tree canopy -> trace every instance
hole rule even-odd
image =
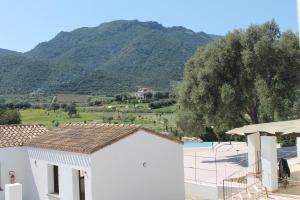
[[[21,117],[19,112],[20,111],[16,110],[0,109],[0,125],[11,124],[20,124],[21,122]]]
[[[189,132],[193,132],[198,131],[202,128],[213,126],[218,130],[223,130],[246,124],[265,122],[272,121],[295,118],[299,113],[295,113],[295,107],[300,106],[298,101],[299,95],[300,69],[300,56],[299,41],[296,34],[289,31],[281,33],[279,27],[275,21],[271,21],[261,25],[252,25],[245,30],[235,30],[229,33],[224,37],[206,46],[197,50],[193,57],[186,63],[183,81],[178,85],[178,96],[179,108],[177,125],[183,130]]]

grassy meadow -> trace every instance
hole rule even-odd
[[[79,107],[78,109],[79,115],[76,117],[69,117],[68,114],[60,110],[54,111],[50,111],[43,109],[32,109],[20,110],[22,124],[41,124],[46,126],[50,128],[56,126],[57,121],[60,125],[70,123],[89,123],[93,122],[100,123],[131,124],[138,124],[143,126],[149,128],[159,131],[166,131],[166,126],[168,126],[168,129],[175,128],[175,113],[166,113],[164,114],[160,112],[138,113],[129,113],[121,110],[107,111],[101,111],[105,109],[98,107]]]

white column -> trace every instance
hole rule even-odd
[[[5,187],[5,200],[22,200],[22,185],[18,183],[14,183],[16,184],[6,184]]]
[[[257,163],[258,163],[259,158],[260,146],[260,135],[259,133],[255,133],[247,136],[248,148],[248,165],[249,167]]]
[[[69,199],[75,200],[79,200],[79,181],[78,170],[75,170],[70,167],[71,166],[65,165],[60,165],[59,168],[59,192],[60,200],[71,200]]]
[[[299,163],[300,165],[300,137],[297,137],[297,163]]]
[[[262,172],[262,184],[270,191],[274,191],[278,190],[278,176],[277,167],[278,169],[277,160],[277,141],[276,136],[261,136],[261,152]]]

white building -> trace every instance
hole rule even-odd
[[[23,198],[26,200],[37,200],[38,198],[37,192],[30,167],[26,149],[22,147],[25,142],[34,137],[46,133],[47,129],[41,126],[33,125],[11,125],[9,126],[0,126],[0,200],[4,200],[4,191],[5,185],[10,183],[10,175],[14,174],[17,182],[23,184]]]
[[[154,90],[153,90],[149,88],[142,88],[138,89],[138,91],[134,93],[134,96],[139,99],[144,99],[145,98],[145,94],[147,93],[151,93],[153,95],[155,93]]]
[[[184,200],[184,184],[182,146],[180,141],[144,128],[138,126],[122,125],[93,125],[68,125],[57,128],[47,132],[32,139],[21,149],[28,152],[30,164],[29,170],[20,173],[32,175],[28,180],[33,180],[24,191],[29,190],[33,196],[28,196],[24,195],[24,200],[50,200],[54,199],[67,200],[154,200]],[[22,181],[23,186],[27,185],[27,178],[26,181]],[[24,159],[27,159],[26,154],[24,154]],[[5,158],[8,160],[12,158]]]

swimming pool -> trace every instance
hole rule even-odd
[[[187,148],[211,148],[213,146],[213,142],[186,142],[185,144],[184,142],[184,147]]]

